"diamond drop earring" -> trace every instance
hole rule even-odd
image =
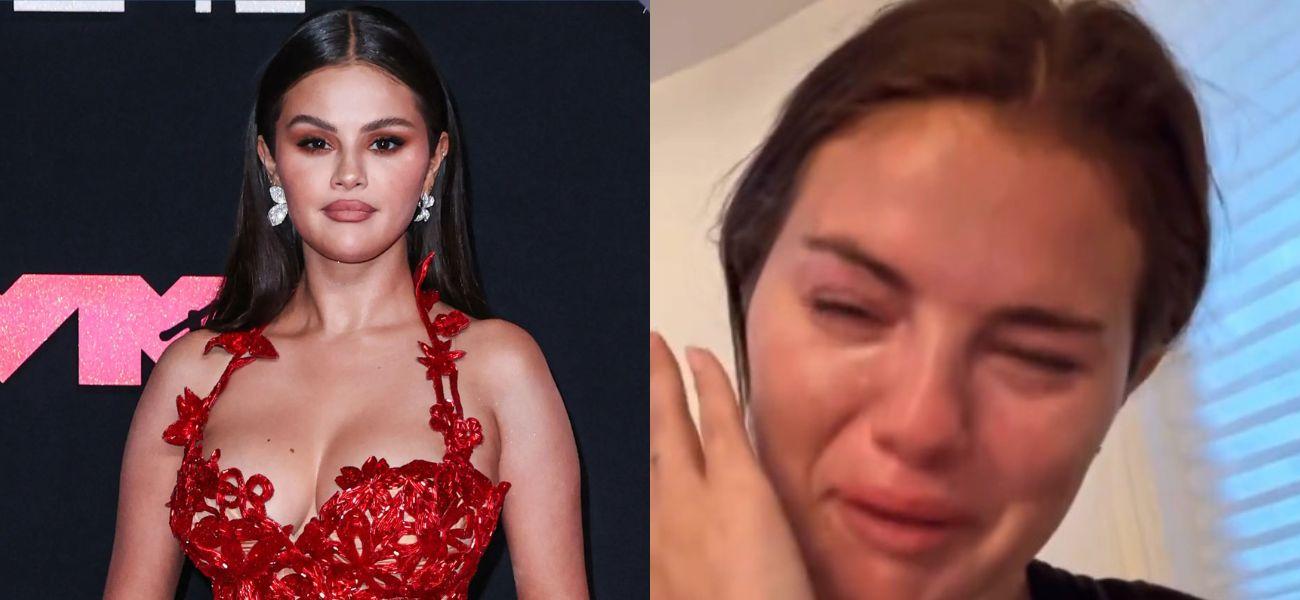
[[[430,217],[430,213],[428,209],[434,206],[436,199],[432,194],[426,193],[422,193],[420,197],[420,201],[418,205],[420,209],[418,213],[414,218],[415,222],[427,221]]]
[[[285,194],[283,188],[278,185],[269,186],[269,192],[274,204],[268,212],[268,219],[272,226],[277,226],[283,222],[287,215],[287,206]]]

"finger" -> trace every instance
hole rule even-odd
[[[748,448],[748,444],[738,403],[730,379],[722,365],[712,352],[700,348],[688,347],[686,353],[694,378],[700,409],[700,428],[707,470],[711,454]]]
[[[658,333],[652,331],[650,337],[650,446],[651,470],[666,468],[673,470],[684,467],[697,474],[701,473],[703,468],[703,457],[698,435],[688,410],[682,377],[676,361],[666,343]]]

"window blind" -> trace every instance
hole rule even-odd
[[[1210,584],[1217,597],[1255,599],[1300,598],[1300,1],[1139,0],[1134,6],[1174,50],[1195,88],[1207,128],[1211,163],[1223,202],[1213,202],[1214,265],[1203,301],[1186,339],[1193,396],[1182,447],[1205,492],[1195,519],[1202,542],[1193,554],[1214,577]]]

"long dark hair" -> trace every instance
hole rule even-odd
[[[266,324],[286,306],[303,272],[302,240],[291,222],[273,228],[265,217],[272,204],[268,190],[271,183],[257,153],[257,138],[260,133],[274,152],[275,125],[281,113],[284,93],[300,79],[321,68],[343,64],[366,63],[386,71],[412,90],[426,125],[430,149],[436,148],[441,132],[448,133],[450,148],[431,190],[438,200],[427,221],[411,223],[406,235],[409,266],[413,271],[429,251],[436,253],[425,286],[437,288],[443,301],[479,319],[489,314],[473,262],[469,230],[463,142],[448,88],[418,36],[406,23],[388,10],[370,6],[357,6],[307,15],[261,71],[245,135],[244,175],[235,234],[225,268],[224,281],[214,301],[198,312],[204,327],[216,331],[239,330]]]
[[[1190,319],[1206,282],[1210,241],[1208,194],[1211,182],[1200,115],[1193,95],[1160,39],[1134,14],[1113,0],[1088,0],[1062,5],[1050,0],[910,0],[891,6],[816,65],[787,98],[775,125],[743,172],[729,198],[721,220],[720,250],[725,276],[741,400],[749,393],[745,314],[757,277],[792,205],[802,167],[815,147],[882,104],[890,101],[956,97],[990,101],[1005,110],[1007,122],[1049,133],[1110,168],[1124,185],[1128,211],[1143,244],[1141,279],[1135,303],[1136,320],[1128,374],[1131,378],[1144,351],[1177,338]]]

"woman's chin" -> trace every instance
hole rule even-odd
[[[867,598],[874,600],[968,600],[975,597],[972,593],[972,586],[964,584],[962,574],[954,572],[954,565],[920,567],[919,565],[902,563],[893,559],[873,557],[858,564],[835,564],[836,573],[830,574],[831,580],[818,579],[818,597],[840,600]]]
[[[809,564],[822,566],[812,570],[819,592],[818,597],[836,599],[871,598],[875,600],[949,600],[974,598],[980,586],[970,567],[973,561],[970,556],[962,556],[961,548],[954,546],[935,548],[925,553],[908,554],[899,552],[897,547],[880,548],[864,541],[860,536],[841,528],[831,536],[835,541],[826,546],[820,557],[809,557]]]

